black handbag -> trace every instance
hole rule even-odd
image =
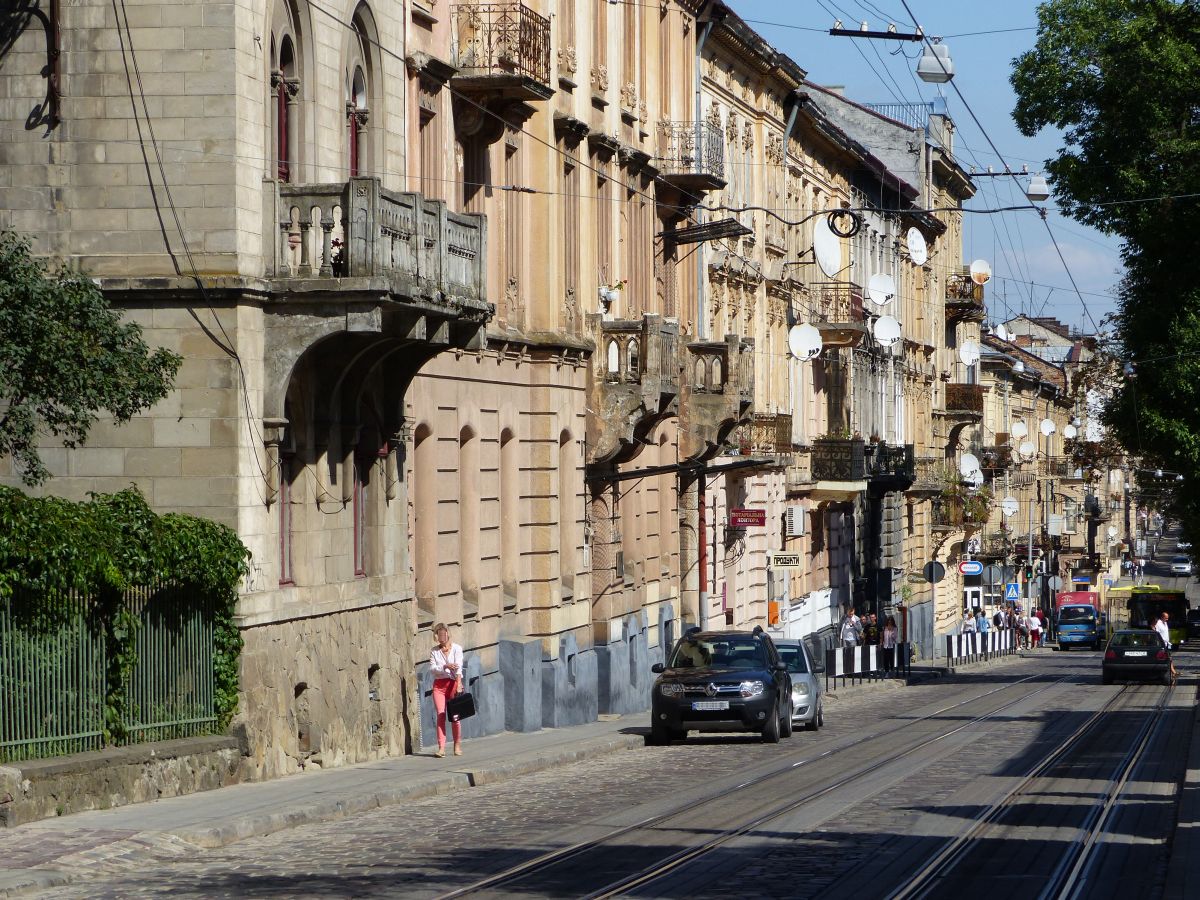
[[[452,721],[458,721],[475,715],[476,709],[474,698],[470,692],[462,692],[447,701],[446,708],[447,717]]]

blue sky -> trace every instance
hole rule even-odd
[[[1111,295],[1120,278],[1121,265],[1117,241],[1057,214],[1052,195],[1048,221],[1082,297],[1082,304],[1045,228],[1033,212],[966,216],[965,258],[989,260],[995,276],[988,288],[989,313],[996,320],[1020,313],[1055,315],[1067,324],[1088,330],[1116,305]],[[902,33],[914,28],[900,0],[804,0],[787,4],[774,0],[728,0],[735,10],[778,49],[789,54],[817,84],[844,86],[848,97],[865,103],[928,100],[938,96],[939,86],[923,83],[914,74],[921,47],[912,43],[832,37],[827,33],[837,16],[848,29],[866,20],[871,30],[885,30],[892,21]],[[1060,146],[1060,134],[1046,131],[1030,139],[1018,133],[1011,114],[1016,100],[1008,79],[1013,59],[1034,45],[1037,3],[1027,0],[988,4],[958,0],[907,0],[927,35],[944,37],[955,65],[955,84],[1010,168],[1038,171]],[[1003,167],[951,85],[940,86],[956,125],[956,156],[967,170]],[[1011,178],[979,178],[977,195],[968,207],[1008,206],[1026,202]]]

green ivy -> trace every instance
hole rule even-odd
[[[130,588],[166,583],[194,590],[211,599],[216,613],[214,628],[215,709],[222,730],[236,711],[238,692],[238,661],[243,643],[234,619],[239,583],[248,571],[250,552],[230,528],[203,518],[179,514],[155,515],[135,486],[113,494],[91,494],[89,502],[74,502],[52,497],[34,498],[12,488],[0,487],[0,599],[12,598],[23,628],[46,631],[62,624],[72,596],[88,598],[92,626],[103,631],[107,655],[105,728],[107,740],[119,742],[123,737],[122,717],[129,704],[124,687],[137,661],[135,640],[140,620],[127,604]]]

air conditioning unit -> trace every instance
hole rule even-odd
[[[800,537],[806,535],[806,524],[807,512],[802,506],[788,506],[785,510],[784,525],[785,537]]]

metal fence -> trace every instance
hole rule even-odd
[[[97,749],[103,745],[106,699],[114,692],[109,680],[106,635],[109,629],[87,597],[72,596],[51,602],[59,605],[53,617],[42,611],[45,607],[19,595],[0,602],[0,762],[44,758]],[[213,630],[216,612],[210,599],[176,585],[135,588],[124,597],[125,607],[139,619],[132,643],[137,659],[123,686],[121,720],[125,733],[122,743],[134,743],[211,733],[216,730]]]

